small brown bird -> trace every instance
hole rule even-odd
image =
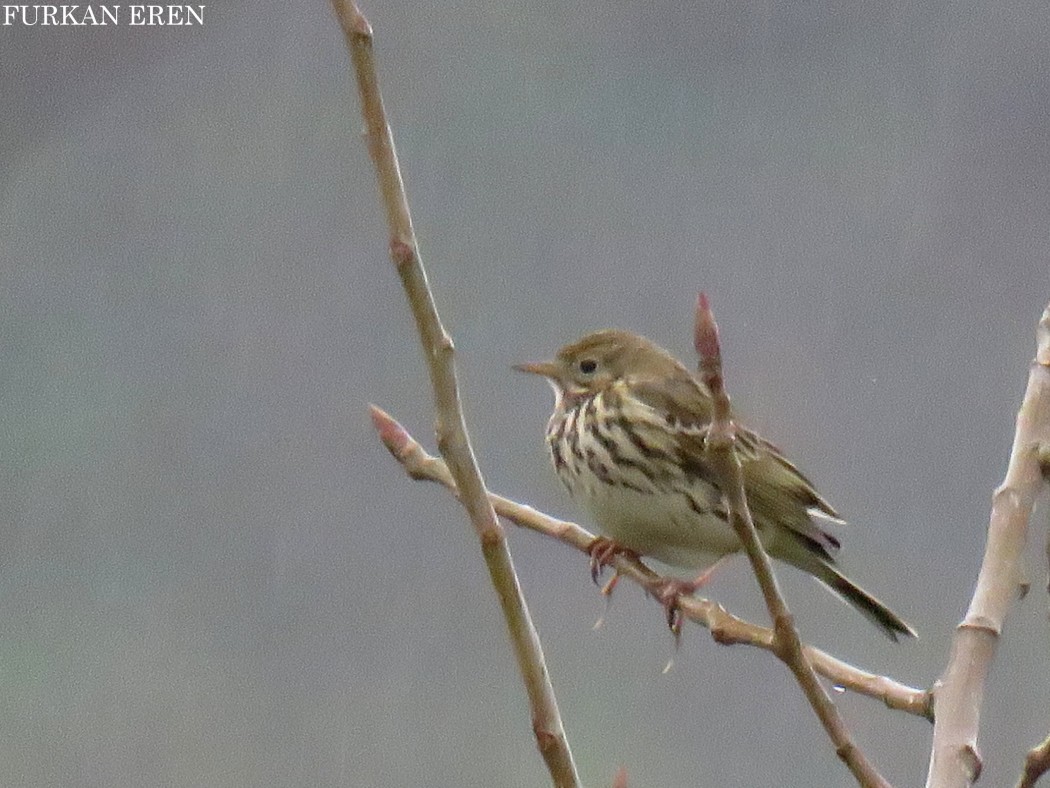
[[[561,349],[553,361],[517,365],[516,369],[545,377],[555,390],[556,403],[545,434],[554,469],[572,496],[582,503],[599,527],[617,546],[675,567],[698,569],[743,548],[728,520],[727,510],[715,476],[705,457],[705,437],[712,418],[712,399],[707,387],[666,351],[641,336],[613,329],[592,333]],[[738,427],[736,444],[753,521],[768,554],[811,575],[860,611],[894,641],[900,635],[915,637],[914,630],[881,602],[845,577],[833,564],[839,541],[813,522],[815,517],[841,523],[841,518],[801,472],[777,448],[753,432]]]

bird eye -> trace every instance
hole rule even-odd
[[[579,362],[579,369],[584,374],[591,374],[597,369],[597,362],[592,359],[584,359]]]

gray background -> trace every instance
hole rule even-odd
[[[512,658],[476,543],[461,511],[442,490],[407,480],[371,434],[366,403],[383,405],[432,447],[432,411],[424,367],[387,247],[343,39],[325,2],[209,5],[203,29],[0,29],[0,711],[0,784],[43,786],[537,786],[546,784]],[[938,677],[979,566],[992,488],[1001,480],[1039,315],[1050,294],[1050,11],[1043,2],[988,0],[971,3],[371,3],[385,93],[437,302],[455,339],[467,419],[491,487],[565,517],[577,515],[550,472],[540,438],[551,400],[545,385],[509,371],[596,327],[619,325],[651,336],[691,363],[691,306],[697,288],[710,292],[723,332],[730,390],[751,424],[785,447],[852,523],[843,533],[845,568],[914,623],[922,640],[895,646],[813,583],[786,570],[782,577],[805,637],[858,664],[922,687]],[[719,647],[691,626],[669,675],[660,672],[674,652],[656,606],[625,584],[598,632],[590,626],[605,611],[579,554],[513,527],[508,534],[585,783],[600,787],[625,763],[634,786],[851,785],[787,672],[765,653]],[[982,737],[988,786],[1011,783],[1026,749],[1047,733],[1050,687],[1041,516],[1029,558],[1036,591],[1013,613],[991,681]],[[860,742],[893,782],[916,785],[925,775],[930,726],[849,694],[840,703]],[[737,612],[765,620],[743,561],[720,575],[709,593]]]

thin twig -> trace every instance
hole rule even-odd
[[[1050,737],[1047,737],[1044,741],[1030,750],[1026,755],[1022,774],[1015,788],[1033,788],[1042,775],[1050,769]]]
[[[845,763],[861,786],[889,786],[888,782],[880,775],[851,737],[845,723],[806,656],[791,614],[780,590],[769,557],[760,542],[748,506],[740,463],[735,451],[735,427],[730,410],[730,401],[724,385],[717,325],[705,294],[698,296],[696,314],[695,347],[700,358],[699,371],[713,398],[713,417],[707,438],[708,457],[718,476],[733,528],[744,546],[774,624],[773,651],[792,671],[824,728],[834,744],[838,755]]]
[[[1022,578],[1021,561],[1030,514],[1043,482],[1040,461],[1050,443],[1050,306],[1046,308],[1037,328],[1037,355],[1031,366],[1026,392],[1017,416],[1014,441],[1004,481],[994,492],[985,553],[970,608],[956,629],[948,665],[933,690],[937,714],[926,786],[930,788],[963,788],[977,781],[983,764],[978,749],[979,722],[985,682],[996,653],[1005,618],[1013,601],[1018,597]]]
[[[460,498],[476,531],[495,592],[499,599],[531,707],[534,736],[556,787],[576,787],[580,783],[562,724],[540,644],[519,585],[503,529],[497,520],[475,458],[463,417],[453,359],[453,343],[441,323],[418,251],[396,153],[377,81],[371,27],[352,0],[333,0],[333,5],[345,35],[357,81],[369,152],[374,163],[390,233],[390,252],[407,297],[424,350],[435,400],[437,444],[461,493]]]
[[[815,670],[837,686],[879,700],[890,708],[933,720],[929,693],[902,684],[890,678],[863,671],[811,646],[803,646],[805,654]],[[412,479],[437,482],[458,497],[457,487],[445,461],[428,453],[396,420],[379,408],[372,405],[372,420],[383,443]],[[739,619],[709,600],[689,595],[679,595],[678,607],[683,616],[710,631],[714,640],[722,645],[747,645],[773,652],[774,631]],[[577,524],[553,518],[533,508],[490,492],[489,497],[497,513],[510,522],[558,540],[587,555],[595,536]],[[635,558],[619,554],[614,559],[614,571],[647,589],[657,587],[663,579]]]

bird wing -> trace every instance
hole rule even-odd
[[[841,516],[817,491],[814,484],[789,460],[784,456],[778,447],[751,430],[738,426],[737,433],[737,444],[746,481],[751,481],[757,477],[768,480],[771,484],[787,488],[798,501],[807,509],[812,510],[832,520],[843,522]]]
[[[843,522],[837,512],[817,491],[813,483],[773,444],[738,423],[736,448],[751,509],[756,518],[770,518],[789,528],[822,553],[831,554],[839,548],[839,542],[834,536],[825,532],[812,521],[810,513],[815,512],[829,519]],[[673,434],[680,466],[687,475],[717,486],[718,482],[706,458],[706,437],[713,413],[711,397],[704,385],[683,371],[683,375],[653,381],[637,380],[631,382],[630,391],[637,399],[650,408],[661,418],[667,430]]]

